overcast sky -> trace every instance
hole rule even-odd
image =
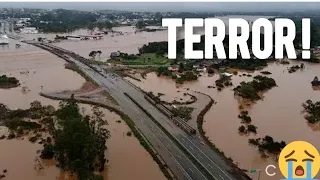
[[[60,2],[45,2],[41,3],[37,2],[0,2],[0,7],[30,8],[40,8],[51,9],[62,8],[66,9],[89,10],[99,10],[104,9],[115,10],[138,11],[159,11],[182,12],[180,11],[189,12],[203,12],[226,11],[249,11],[253,12],[280,11],[315,10],[320,10],[320,2],[315,2],[311,3],[303,2],[304,3],[298,2],[289,3],[279,2],[263,2],[258,3],[242,2],[227,2],[197,3],[185,3],[171,2],[173,3],[163,2],[164,3],[156,2],[145,3],[139,2],[132,2],[128,3],[122,2]]]

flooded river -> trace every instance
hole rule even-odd
[[[41,101],[43,105],[51,104],[58,108],[58,102],[38,96],[41,91],[50,91],[75,90],[81,87],[85,82],[84,78],[74,72],[64,68],[65,61],[48,52],[44,51],[32,46],[24,44],[18,49],[14,48],[17,41],[10,40],[10,47],[6,46],[0,47],[0,75],[4,74],[15,77],[20,81],[21,86],[10,89],[0,89],[0,102],[12,109],[23,108],[28,108],[31,102],[35,100]],[[134,136],[128,137],[126,134],[129,130],[128,126],[122,121],[116,124],[115,120],[120,120],[119,116],[107,110],[104,110],[109,125],[108,127],[111,133],[111,137],[107,142],[107,158],[109,162],[106,166],[106,170],[103,174],[105,178],[110,180],[149,179],[164,180],[165,178],[158,166],[140,144]],[[37,152],[37,150],[41,149],[43,145],[30,143],[26,137],[24,140],[0,140],[0,174],[2,174],[3,170],[7,170],[5,180],[28,179],[38,180],[42,179],[55,180],[64,180],[66,173],[60,173],[59,169],[55,167],[53,163],[42,162],[44,169],[40,171],[35,170]],[[81,105],[87,109],[92,109],[87,105]],[[6,131],[1,127],[0,134]]]
[[[310,99],[314,101],[320,101],[320,91],[312,89],[311,82],[315,76],[320,76],[320,64],[305,63],[306,69],[289,74],[286,68],[295,64],[299,65],[301,63],[293,60],[290,65],[284,65],[276,63],[270,63],[268,67],[263,69],[272,73],[270,76],[276,80],[278,87],[273,88],[265,93],[263,100],[259,100],[248,109],[250,115],[252,119],[252,124],[258,127],[256,136],[252,135],[248,137],[239,135],[238,128],[241,124],[238,117],[239,113],[239,102],[234,96],[232,89],[242,81],[247,81],[252,80],[252,77],[242,76],[232,76],[233,87],[227,88],[220,92],[216,89],[210,89],[206,87],[210,85],[215,87],[215,82],[219,77],[217,74],[212,77],[204,76],[200,77],[198,81],[186,83],[178,89],[173,80],[162,77],[157,77],[155,73],[148,74],[146,79],[139,82],[132,79],[130,81],[148,91],[161,92],[171,95],[162,97],[172,101],[174,97],[182,97],[181,93],[177,92],[178,90],[183,91],[187,88],[205,93],[211,96],[217,102],[204,117],[204,129],[206,134],[213,143],[229,157],[239,164],[241,168],[249,170],[254,169],[263,169],[260,179],[265,180],[271,179],[264,172],[264,168],[269,164],[278,164],[274,161],[269,159],[265,160],[261,159],[257,149],[248,145],[248,139],[262,137],[269,134],[276,141],[284,141],[288,143],[297,140],[304,140],[313,144],[320,150],[320,144],[319,140],[320,134],[319,128],[309,126],[301,113],[303,109],[301,104]],[[279,172],[272,179],[280,179],[280,174]],[[254,76],[260,74],[258,71],[251,74]]]
[[[320,65],[305,63],[306,69],[291,74],[287,73],[287,65],[272,63],[265,70],[272,72],[270,76],[276,80],[278,86],[264,93],[264,99],[258,101],[249,108],[249,113],[252,119],[252,124],[258,127],[256,136],[247,137],[238,135],[238,128],[241,124],[238,118],[239,110],[239,103],[233,95],[232,88],[227,88],[219,92],[215,89],[208,89],[207,86],[213,85],[219,77],[215,75],[211,77],[205,76],[200,77],[198,81],[186,83],[181,87],[177,88],[174,81],[163,78],[159,78],[153,73],[147,74],[147,79],[140,82],[131,79],[131,81],[146,90],[165,94],[162,99],[168,101],[178,100],[183,97],[186,88],[199,91],[208,94],[217,102],[205,116],[204,129],[211,141],[229,157],[239,164],[241,168],[249,170],[253,168],[262,170],[260,180],[272,179],[267,177],[263,171],[267,164],[277,164],[272,160],[261,160],[258,150],[248,145],[248,139],[270,135],[277,141],[283,140],[288,143],[295,140],[305,140],[313,144],[320,150],[320,143],[318,139],[320,131],[313,127],[308,126],[302,114],[302,103],[309,99],[316,101],[320,101],[320,91],[313,90],[310,83],[314,76],[320,76]],[[20,49],[15,49],[13,39],[10,48],[0,48],[0,73],[15,76],[20,80],[22,86],[8,90],[0,90],[1,102],[12,108],[27,108],[32,101],[39,100],[44,104],[51,104],[57,106],[58,102],[43,98],[38,95],[43,85],[43,91],[71,90],[78,89],[85,81],[81,76],[63,68],[64,61],[49,53],[24,44]],[[106,172],[108,179],[165,179],[155,163],[134,137],[126,137],[128,127],[123,123],[114,123],[120,117],[108,112],[107,116],[112,137],[108,141],[108,171]],[[134,34],[133,27],[120,27],[113,30],[122,30],[125,35],[117,36],[105,35],[103,40],[91,41],[66,41],[55,44],[62,47],[73,51],[85,57],[93,50],[102,50],[102,55],[99,59],[104,60],[109,58],[110,53],[118,50],[128,53],[137,53],[140,46],[149,42],[167,40],[167,32],[163,31],[152,33],[145,32]],[[0,146],[6,148],[0,148],[0,159],[6,159],[0,162],[0,168],[7,168],[9,173],[7,179],[35,179],[39,178],[54,179],[60,176],[59,171],[53,167],[48,168],[40,175],[32,168],[36,151],[40,146],[32,145],[28,142],[12,140],[14,141],[0,140]],[[232,81],[235,87],[242,81],[247,81],[253,79],[249,77],[232,76]],[[56,34],[39,34],[37,35],[26,35],[25,40],[40,37],[54,38]],[[88,34],[87,30],[80,30],[72,33],[73,35]],[[20,147],[24,147],[24,152],[14,152]],[[273,179],[279,179],[281,174],[277,173]],[[249,17],[248,20],[253,20],[259,17]],[[21,92],[24,86],[28,87],[26,91]],[[295,64],[300,64],[300,62],[294,62],[288,66]],[[179,34],[178,38],[183,38],[183,34]],[[15,173],[12,177],[10,172]],[[256,71],[253,75],[260,73]],[[25,165],[20,167],[19,163]]]

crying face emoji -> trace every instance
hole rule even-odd
[[[315,147],[311,144],[307,142],[303,141],[294,141],[289,144],[281,151],[278,162],[280,170],[284,177],[285,177],[289,180],[299,179],[310,180],[316,176],[319,170],[320,166],[320,158],[319,153]]]

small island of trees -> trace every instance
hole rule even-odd
[[[183,68],[182,65],[180,65],[179,72],[175,72],[169,71],[167,67],[158,67],[156,71],[158,77],[159,76],[164,76],[171,77],[171,78],[176,80],[176,83],[181,84],[188,81],[194,81],[198,79],[198,75],[194,72],[191,70]]]
[[[233,85],[231,81],[231,77],[229,76],[221,75],[219,79],[215,81],[215,83],[218,88],[218,90],[221,90],[226,87],[231,86]]]
[[[274,139],[268,135],[263,138],[251,139],[248,140],[249,144],[254,146],[258,148],[260,153],[261,153],[261,156],[266,158],[267,156],[268,158],[268,154],[273,155],[278,155],[281,151],[286,145],[287,144],[283,141],[279,142],[274,141]]]
[[[9,77],[5,75],[1,75],[3,76],[0,76],[0,88],[12,88],[17,87],[21,84],[19,84],[19,80],[14,77]]]
[[[289,68],[288,67],[288,72],[291,73],[293,73],[300,69],[304,69],[305,67],[304,63],[301,63],[299,67],[299,65],[294,65]]]
[[[311,82],[312,86],[320,86],[320,82],[317,76],[315,76],[313,81]]]
[[[238,115],[238,119],[239,117],[242,121],[241,123],[245,124],[243,125],[241,125],[238,129],[239,132],[243,134],[245,134],[252,133],[257,134],[257,127],[251,124],[251,120],[252,121],[250,116],[249,115],[248,111],[241,111],[240,115]]]
[[[276,86],[277,86],[275,80],[272,78],[271,78],[264,76],[259,75],[255,76],[253,81],[249,82],[241,82],[239,86],[238,86],[234,89],[235,93],[235,95],[241,96],[241,97],[252,100],[252,101],[261,99],[257,92],[261,92],[272,88]]]
[[[314,124],[319,123],[320,121],[320,101],[313,103],[313,101],[311,100],[307,100],[305,104],[304,102],[302,105],[304,109],[304,113],[305,112],[308,114],[305,117],[305,119],[309,122],[307,123]]]

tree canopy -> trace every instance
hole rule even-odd
[[[139,20],[138,22],[137,20],[135,27],[138,29],[144,29],[142,28],[146,27],[146,23],[142,20]]]
[[[103,119],[103,113],[96,107],[93,108],[93,117],[84,116],[79,113],[79,108],[77,104],[71,100],[71,101],[60,103],[60,108],[57,110],[56,115],[59,120],[60,128],[54,130],[53,137],[55,140],[55,144],[46,144],[42,154],[43,157],[48,157],[48,153],[54,154],[55,158],[58,162],[59,167],[66,170],[70,170],[77,173],[80,180],[93,180],[101,177],[93,173],[94,169],[97,168],[101,171],[103,171],[106,160],[105,156],[106,144],[105,146],[106,141],[110,136],[109,132],[106,128],[107,123]]]

